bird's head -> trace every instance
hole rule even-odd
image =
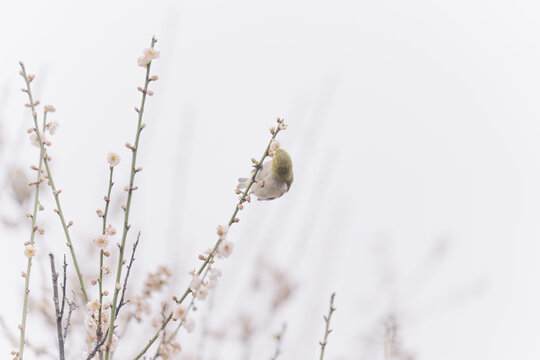
[[[272,173],[278,180],[283,181],[287,183],[289,189],[293,180],[293,176],[292,161],[290,155],[284,150],[278,147],[275,151],[272,161]]]

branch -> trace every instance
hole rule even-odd
[[[53,299],[55,308],[57,333],[58,340],[59,354],[59,360],[65,360],[64,349],[64,338],[62,335],[62,314],[60,310],[59,300],[58,293],[58,274],[56,271],[54,261],[54,255],[51,253],[49,253],[50,262],[51,266],[52,277],[53,289]]]
[[[262,167],[264,161],[268,155],[271,145],[278,133],[282,130],[282,126],[277,126],[275,130],[272,128],[271,132],[272,136],[260,161],[256,162],[254,166],[255,167],[249,182],[244,192],[239,191],[238,194],[241,194],[238,204],[236,205],[232,215],[228,223],[229,227],[240,220],[236,216],[238,212],[243,206],[242,204],[249,200],[249,191],[255,182],[255,178]],[[173,313],[172,310],[168,316],[144,348],[135,356],[134,360],[140,359],[158,338],[161,331],[165,328],[172,318]],[[208,264],[213,262],[223,238],[221,235],[215,244],[211,253],[204,261],[197,273],[199,275],[204,271]],[[181,304],[191,292],[189,285],[182,296],[176,302],[177,304]],[[277,120],[278,124],[282,124],[283,120],[278,118]]]
[[[132,155],[131,170],[129,186],[126,188],[128,193],[127,200],[124,210],[124,223],[121,243],[120,247],[114,293],[110,319],[109,332],[107,340],[107,346],[105,354],[105,360],[109,360],[110,353],[109,348],[111,344],[115,325],[118,298],[119,294],[119,284],[121,279],[123,263],[123,259],[126,239],[130,227],[129,222],[129,216],[133,191],[135,190],[134,183],[135,174],[141,169],[136,167],[136,162],[138,146],[141,133],[144,127],[142,123],[145,103],[147,95],[151,95],[154,94],[147,89],[152,80],[150,76],[151,60],[146,66],[146,74],[144,88],[145,89],[139,88],[142,93],[141,105],[139,109],[135,109],[138,113],[138,121],[134,146],[126,144],[132,151]],[[151,43],[151,48],[153,48],[157,40],[153,36]]]
[[[23,359],[25,341],[26,321],[28,309],[29,291],[30,279],[32,264],[32,256],[28,256],[26,273],[24,274],[25,280],[25,288],[23,304],[22,320],[20,326],[19,356],[19,360]],[[32,227],[29,245],[33,248],[36,230],[38,229],[36,223],[39,200],[39,194],[42,172],[42,166],[45,152],[43,146],[40,151],[39,164],[37,171],[37,178],[34,184],[35,186],[35,193],[32,220]],[[30,101],[33,111],[34,121],[36,128],[36,132],[38,132],[37,121],[37,115],[34,109],[34,104],[30,91],[29,81],[26,77],[26,75],[23,71],[27,85],[28,93],[30,97]],[[45,132],[47,111],[45,111],[43,117],[42,131]]]
[[[164,344],[168,342],[167,339],[167,334],[165,330],[164,330],[162,335],[162,339],[155,354],[152,358],[152,360],[154,360],[158,359],[161,355],[161,349]],[[161,314],[163,319],[167,318],[166,317],[167,308],[167,304],[165,301],[162,305],[162,309]]]
[[[117,308],[116,313],[118,315],[120,310],[122,306],[126,304],[129,300],[124,302],[124,299],[127,288],[128,280],[130,274],[131,268],[135,259],[135,254],[140,238],[141,233],[139,231],[136,242],[134,243],[131,257],[129,262],[124,280],[121,298],[120,297],[120,302]]]
[[[103,295],[103,277],[104,255],[104,251],[102,248],[100,251],[99,280],[99,304],[98,319],[98,323],[96,331],[96,342],[98,343],[101,341],[103,333],[102,327]],[[111,164],[110,169],[109,181],[107,194],[104,198],[105,202],[105,208],[103,216],[102,235],[105,235],[107,231],[107,219],[110,202],[111,192],[113,184],[114,186],[113,177],[113,172],[114,168]],[[103,355],[100,351],[100,359],[102,359]]]
[[[164,337],[159,345],[153,358],[153,359],[157,359],[163,345],[167,343],[171,343],[174,339],[182,326],[184,324],[184,320],[181,320],[177,327],[176,328],[168,337],[169,338]],[[204,281],[207,275],[211,268],[211,266],[208,266],[205,270],[201,278],[201,282],[205,282]],[[187,308],[186,311],[190,310],[194,307],[195,297],[192,297],[190,303]],[[165,314],[162,310],[162,316],[165,322],[166,318]],[[164,329],[163,334],[165,334],[166,333]],[[167,308],[163,308],[164,311]]]
[[[331,317],[333,313],[336,309],[333,305],[335,296],[335,293],[331,294],[329,311],[328,315],[324,315],[323,318],[326,322],[324,338],[323,340],[319,342],[321,346],[320,360],[322,360],[324,356],[325,348],[327,344],[328,335],[332,332],[332,329],[329,329]]]
[[[90,360],[91,359],[96,355],[100,348],[105,342],[106,341],[109,330],[108,328],[107,330],[100,342],[98,342],[92,351],[88,356],[86,360]]]
[[[64,308],[66,299],[66,294],[67,274],[67,267],[66,256],[64,253],[63,262],[63,283],[61,284],[62,292],[62,297],[61,314],[63,317],[64,312]]]
[[[40,357],[42,355],[55,360],[58,360],[56,355],[53,354],[48,351],[47,347],[34,345],[33,343],[26,339],[26,346],[34,352],[36,356]],[[2,330],[6,339],[15,346],[18,342],[17,337],[12,333],[10,331],[3,318],[0,315],[0,327]]]
[[[33,101],[30,84],[31,80],[27,75],[24,64],[20,62],[21,70],[20,74],[24,78],[26,85],[26,89],[23,91],[27,92],[29,99],[29,105],[31,109],[34,122],[34,130],[37,136],[42,154],[43,154],[43,162],[45,166],[49,183],[56,202],[57,207],[55,211],[59,216],[64,232],[66,239],[68,248],[69,248],[84,298],[86,303],[89,300],[84,283],[82,273],[79,266],[69,231],[68,227],[72,224],[66,224],[65,218],[62,209],[59,198],[60,190],[57,191],[49,164],[50,159],[46,152],[42,133],[39,129],[37,122],[37,114],[35,110],[36,102]],[[19,360],[22,360],[22,354],[21,352]]]
[[[75,301],[69,302],[71,301],[67,300],[68,306],[69,308],[68,315],[66,319],[66,323],[64,329],[64,335],[63,333],[64,341],[67,337],[67,335],[71,320],[71,316],[73,311],[77,308]]]

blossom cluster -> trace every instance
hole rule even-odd
[[[151,47],[143,50],[143,56],[139,57],[137,61],[138,65],[142,67],[146,67],[151,61],[160,57],[160,52]]]
[[[167,285],[172,275],[172,273],[168,267],[164,266],[160,266],[155,273],[149,273],[146,280],[144,282],[142,293],[139,295],[134,296],[130,298],[130,303],[134,309],[131,312],[128,316],[134,318],[137,322],[141,322],[144,315],[150,314],[152,309],[150,301],[153,293],[161,291],[165,285]]]
[[[116,233],[116,229],[109,224],[104,235],[101,235],[94,239],[93,240],[94,245],[101,249],[102,250],[106,250],[107,247],[109,243],[109,237],[115,235]]]
[[[57,121],[48,121],[45,126],[45,132],[40,133],[43,144],[47,146],[51,146],[52,144],[47,138],[47,131],[50,135],[54,135],[56,131],[60,126]],[[32,128],[27,131],[31,134],[29,138],[32,145],[36,147],[40,148],[40,144],[38,136],[35,129]],[[56,111],[53,105],[46,105],[43,110],[47,113],[51,113]],[[36,105],[37,101],[35,104]]]
[[[268,149],[268,154],[270,157],[274,156],[274,155],[278,148],[279,150],[280,145],[279,141],[275,140],[272,140],[270,144],[269,151]]]
[[[100,302],[98,300],[94,300],[87,303],[87,313],[84,319],[84,324],[86,332],[86,342],[89,347],[88,352],[83,355],[87,356],[93,351],[92,345],[96,343],[97,339],[97,329],[99,325],[103,330],[109,327],[109,315],[107,311],[111,306],[110,300],[107,304],[103,304],[101,314],[99,310],[101,306]],[[110,350],[114,351],[118,344],[118,338],[114,333],[113,335]],[[103,344],[101,350],[105,350],[106,344]]]
[[[227,225],[219,225],[217,228],[217,233],[219,237],[220,242],[217,250],[217,254],[219,258],[225,258],[231,255],[234,245],[231,241],[227,240],[227,235],[229,230],[229,226]]]

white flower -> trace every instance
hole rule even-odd
[[[112,305],[112,302],[110,300],[107,302],[103,303],[103,308],[104,310],[108,310]]]
[[[108,236],[104,235],[100,235],[100,236],[94,239],[93,241],[95,245],[99,248],[103,250],[108,246],[109,242]]]
[[[181,304],[176,304],[173,311],[173,319],[176,320],[180,319],[183,321],[185,321],[187,316],[187,311],[188,313],[186,306]]]
[[[44,108],[45,112],[54,112],[56,111],[53,105],[46,105]]]
[[[275,140],[272,140],[268,151],[268,155],[272,157],[275,153],[275,152],[280,146],[280,145],[279,141]]]
[[[84,323],[86,331],[91,334],[95,332],[96,330],[97,325],[95,321],[92,316],[86,316],[84,320]]]
[[[143,56],[139,57],[137,61],[138,65],[142,67],[146,67],[152,60],[159,58],[160,54],[160,52],[152,48],[147,48],[143,50]]]
[[[230,256],[233,250],[233,248],[234,244],[231,242],[226,240],[222,242],[221,243],[218,248],[218,256],[221,257],[226,257]]]
[[[37,249],[32,245],[26,245],[24,252],[24,255],[29,258],[31,258],[36,255]]]
[[[201,287],[196,293],[196,295],[197,299],[201,300],[205,300],[209,293],[209,290],[205,287]]]
[[[156,59],[160,57],[160,52],[151,47],[143,50],[143,56],[149,60],[150,61]]]
[[[39,148],[40,148],[40,145],[38,137],[36,133],[34,132],[29,136],[31,144]]]
[[[50,134],[53,135],[59,127],[60,126],[58,122],[57,121],[53,121],[53,122],[48,123],[47,128]]]
[[[192,319],[187,319],[183,324],[183,325],[188,332],[190,333],[194,331],[196,325],[194,320]]]
[[[106,231],[107,235],[112,236],[116,234],[116,229],[110,224],[109,224]]]
[[[210,270],[209,278],[212,280],[215,280],[222,275],[222,274],[221,270],[213,267]]]
[[[87,309],[90,314],[92,314],[97,310],[99,309],[100,305],[100,304],[98,300],[94,300],[92,301],[87,303]]]
[[[121,158],[118,154],[114,153],[110,152],[112,153],[108,153],[107,158],[107,160],[111,167],[116,167],[114,166],[118,165],[121,160]]]
[[[190,284],[190,287],[191,291],[196,292],[201,286],[201,280],[199,276],[200,275],[195,275],[192,280]]]
[[[118,340],[118,338],[114,333],[111,340],[110,349],[110,351],[115,351],[118,345],[119,338]]]
[[[102,311],[101,317],[102,321],[102,328],[106,328],[109,323],[109,316],[107,312]]]
[[[89,312],[94,312],[94,311],[99,309],[100,305],[100,304],[98,300],[94,300],[92,301],[87,303],[87,308]]]
[[[214,279],[210,279],[206,284],[206,288],[211,289],[215,288],[216,284],[216,280]]]
[[[229,230],[229,225],[218,225],[217,228],[217,234],[221,237],[225,237]]]
[[[138,66],[145,67],[147,66],[150,61],[146,57],[142,56],[137,59],[137,62]]]

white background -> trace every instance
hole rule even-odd
[[[88,275],[97,272],[97,250],[90,245],[101,229],[95,210],[102,207],[107,181],[106,153],[116,151],[124,158],[117,170],[112,220],[119,229],[131,154],[122,144],[133,141],[140,94],[135,90],[144,81],[144,71],[135,62],[154,34],[162,57],[151,68],[161,79],[151,86],[156,94],[148,100],[138,162],[145,170],[135,178],[139,188],[134,196],[129,243],[139,229],[142,234],[132,285],[135,293],[148,272],[167,264],[176,274],[169,293],[182,294],[189,281],[187,270],[198,265],[197,255],[215,242],[215,226],[228,220],[235,204],[236,179],[249,173],[250,157],[260,157],[269,138],[268,130],[277,116],[284,117],[290,128],[278,136],[294,160],[295,180],[290,192],[276,201],[251,203],[229,234],[236,247],[232,256],[219,265],[224,273],[211,304],[199,303],[198,330],[193,334],[179,333],[186,354],[197,349],[205,311],[214,327],[229,327],[226,339],[206,348],[203,359],[240,359],[246,346],[238,341],[238,317],[244,312],[261,323],[249,359],[269,359],[274,347],[271,337],[286,322],[287,326],[281,359],[317,359],[329,295],[336,290],[336,311],[325,359],[383,359],[384,319],[395,315],[401,348],[416,359],[539,359],[540,310],[539,252],[540,220],[540,91],[539,4],[534,1],[215,1],[45,2],[31,1],[3,3],[0,13],[0,126],[1,242],[0,263],[3,286],[0,314],[14,334],[20,319],[23,282],[19,274],[26,265],[22,244],[29,239],[30,223],[22,217],[31,209],[30,201],[19,207],[12,199],[8,169],[18,166],[26,170],[39,156],[24,132],[31,123],[17,61],[24,60],[29,72],[38,74],[33,84],[38,99],[57,108],[52,118],[61,124],[50,152],[65,212],[75,223],[71,234]],[[37,239],[39,251],[30,294],[38,301],[41,285],[49,286],[48,251],[54,251],[58,259],[66,249],[48,190],[40,222],[47,234]],[[268,301],[271,291],[254,291],[251,285],[261,259],[284,271],[296,286],[289,300],[271,316]],[[131,340],[120,344],[118,359],[130,358],[152,332],[141,327]],[[44,333],[38,321],[30,320],[28,337],[55,350],[54,332]],[[0,343],[4,359],[13,347],[3,338]],[[73,355],[84,351],[84,345],[72,345]]]

